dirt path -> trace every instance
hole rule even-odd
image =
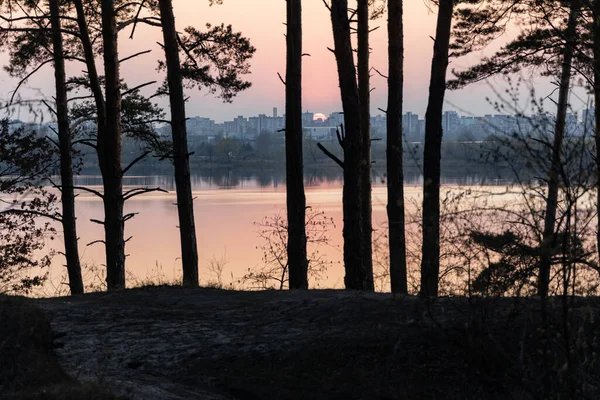
[[[80,380],[101,382],[118,394],[137,399],[306,399],[502,398],[513,395],[511,385],[495,385],[493,378],[476,376],[455,334],[464,324],[465,310],[453,303],[430,306],[414,298],[397,298],[384,294],[361,294],[339,291],[283,292],[237,292],[200,289],[154,288],[113,293],[93,294],[80,297],[36,300],[36,305],[46,310],[56,335],[58,357],[67,373]],[[506,373],[501,369],[494,374],[502,377]]]

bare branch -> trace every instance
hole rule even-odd
[[[48,64],[53,62],[53,58],[48,60],[44,61],[33,70],[20,80],[11,97],[9,104],[13,104],[13,101],[16,94],[21,86],[33,75],[37,72],[44,66]]]
[[[55,140],[49,136],[45,136],[46,139],[52,143],[58,148],[59,147],[59,143]]]
[[[139,214],[139,212],[135,212],[137,213],[130,213],[123,216],[123,222],[125,222]]]
[[[165,190],[157,187],[158,188],[140,188],[132,189],[124,193],[123,199],[126,201],[136,196],[147,193],[154,192],[158,192],[167,193],[169,192]]]
[[[146,151],[131,162],[122,170],[122,174],[124,175],[137,163],[143,159],[151,153],[151,151]]]
[[[326,155],[339,165],[343,170],[344,168],[344,163],[336,156],[325,148],[321,143],[317,143],[317,147]]]
[[[286,82],[285,81],[279,72],[277,72],[277,74],[281,82],[285,85],[286,85]]]
[[[140,4],[136,14],[133,20],[134,22],[134,24],[129,38],[132,40],[136,29],[140,14],[143,8],[144,4],[146,0],[142,0]]]
[[[57,111],[52,107],[51,106],[46,100],[41,100],[41,101],[48,109],[51,112],[55,115],[57,115]],[[56,130],[55,133],[57,133]]]
[[[142,88],[146,86],[148,86],[157,83],[157,81],[151,81],[139,85],[122,93],[121,97],[125,97],[125,96]]]
[[[93,194],[101,198],[104,198],[104,195],[98,191],[86,187],[78,186],[73,186],[73,189],[85,191]]]
[[[145,54],[151,53],[152,51],[150,48],[149,50],[141,51],[139,52],[123,58],[119,60],[119,63],[122,63],[138,56]]]
[[[81,139],[83,140],[77,140],[72,143],[73,145],[78,144],[80,144],[88,146],[92,148],[97,149],[97,145],[92,142],[88,141],[90,140],[85,140]]]
[[[373,67],[371,69],[373,70],[382,77],[386,79],[388,79],[388,76],[383,74],[383,73],[380,72],[377,68]]]

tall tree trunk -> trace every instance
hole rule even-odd
[[[357,46],[358,60],[358,88],[359,92],[362,145],[361,152],[361,194],[363,233],[364,237],[363,242],[364,248],[363,259],[363,267],[368,275],[373,275],[372,252],[372,218],[371,153],[370,116],[370,76],[369,59],[370,55],[369,40],[369,0],[358,0],[357,7],[357,36],[358,42]]]
[[[103,172],[105,221],[104,219],[106,250],[107,284],[108,290],[116,290],[125,288],[125,251],[123,207],[124,203],[122,185],[122,145],[121,116],[121,97],[119,77],[119,64],[116,20],[114,4],[114,0],[101,0],[103,52],[106,90],[105,96],[106,114],[103,136],[103,145],[99,151],[101,168]]]
[[[544,297],[548,296],[553,248],[556,243],[555,226],[558,203],[559,181],[562,159],[561,155],[564,136],[572,66],[577,21],[580,8],[579,0],[572,0],[569,17],[565,34],[565,43],[559,87],[559,91],[551,163],[548,173],[548,191],[546,205],[543,234],[541,247],[540,268],[538,280],[538,295]]]
[[[97,138],[95,148],[102,177],[105,194],[102,199],[105,211],[105,221],[104,225],[105,233],[105,248],[107,271],[107,285],[110,290],[120,287],[124,287],[124,228],[119,229],[118,218],[111,214],[111,218],[108,219],[106,209],[110,210],[115,204],[115,196],[107,196],[107,186],[110,186],[112,181],[110,177],[111,168],[108,162],[106,146],[107,116],[106,104],[102,90],[102,86],[96,66],[93,46],[89,35],[89,31],[82,0],[74,0],[77,16],[77,21],[87,69],[87,74],[90,84],[90,89],[93,95],[96,107],[97,119]],[[117,227],[116,231],[109,229],[107,223],[110,219]],[[115,280],[119,280],[122,275],[122,285],[114,284]],[[121,254],[115,253],[113,249],[121,247]],[[115,255],[117,260],[123,260],[121,268],[115,260]],[[114,215],[119,214],[119,207],[115,208]],[[123,242],[121,246],[115,245],[115,242]],[[109,194],[120,190],[108,190]],[[121,200],[120,215],[123,213]]]
[[[49,0],[49,5],[51,17],[53,52],[55,76],[57,117],[60,154],[62,221],[65,246],[65,255],[71,295],[82,294],[84,291],[78,247],[78,240],[76,228],[74,184],[72,153],[72,139],[69,125],[64,54],[58,0]]]
[[[302,117],[302,82],[302,39],[301,0],[287,0],[287,33],[286,37],[287,49],[286,84],[286,119],[285,134],[286,156],[286,194],[288,227],[287,252],[289,271],[289,289],[308,289],[308,265],[306,245],[307,241],[305,225],[305,215],[306,203],[303,180]]]
[[[446,86],[446,77],[454,0],[440,0],[438,14],[431,71],[428,104],[425,119],[424,169],[423,206],[423,233],[420,295],[424,297],[437,296],[440,262],[440,171],[441,147],[443,131],[442,126],[443,103]]]
[[[181,247],[183,271],[183,285],[187,287],[198,287],[198,256],[192,190],[190,177],[189,156],[187,138],[185,104],[180,67],[179,51],[175,21],[171,0],[159,0],[162,27],[164,42],[164,48],[166,61],[170,103],[175,176]]]
[[[359,95],[350,36],[350,28],[348,16],[348,0],[333,0],[331,4],[331,15],[335,47],[334,51],[337,65],[344,116],[344,135],[343,139],[344,161],[343,212],[344,224],[343,231],[344,243],[345,285],[347,289],[360,290],[373,290],[373,276],[366,271],[364,264],[364,253],[365,249],[362,219],[363,215],[361,201],[361,149],[362,145],[360,109]]]
[[[594,86],[594,133],[596,152],[596,188],[597,192],[596,203],[597,216],[600,216],[600,0],[594,0],[593,7],[593,64]],[[597,217],[597,248],[600,257],[600,217]]]
[[[389,237],[390,271],[391,293],[408,294],[406,259],[404,194],[402,117],[403,97],[403,9],[402,0],[388,0],[388,35],[389,39],[388,56],[389,63],[388,84],[387,133],[387,188],[388,202],[387,206]]]
[[[97,114],[98,136],[97,152],[102,151],[103,142],[106,119],[106,107],[102,91],[102,87],[99,78],[95,62],[94,52],[84,11],[82,0],[74,0],[77,16],[80,39],[84,54],[86,65],[88,78],[90,82],[90,89],[93,95],[96,107]],[[102,162],[100,166],[102,169]]]

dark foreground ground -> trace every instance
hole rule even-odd
[[[5,392],[28,393],[30,398],[111,398],[107,389],[119,397],[141,399],[439,399],[576,398],[600,398],[600,364],[599,360],[600,302],[596,299],[574,299],[567,315],[559,298],[548,304],[546,323],[541,320],[541,303],[535,299],[500,299],[492,300],[440,299],[432,304],[412,297],[332,291],[288,292],[236,292],[202,289],[152,288],[68,298],[29,300],[0,300],[0,316],[10,322],[10,308],[21,316],[11,323],[0,324],[0,362],[8,363],[20,360],[13,374],[0,373],[12,385],[4,385]],[[16,340],[21,346],[9,358],[3,337],[12,333],[23,332]],[[65,392],[88,390],[90,394],[65,396]],[[52,382],[70,390],[46,389]],[[39,396],[40,389],[51,394]],[[50,322],[51,333],[44,312]]]

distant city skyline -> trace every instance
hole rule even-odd
[[[532,133],[551,132],[554,127],[554,116],[548,113],[519,116],[497,113],[484,114],[479,116],[463,115],[453,110],[448,110],[443,112],[442,123],[445,140],[484,140],[492,134],[509,134],[513,132]],[[189,137],[215,137],[219,136],[250,140],[256,139],[260,134],[267,133],[273,134],[282,132],[285,126],[285,115],[280,114],[278,108],[273,107],[271,116],[264,113],[253,116],[240,115],[230,120],[218,122],[208,117],[198,116],[189,117],[187,124]],[[334,140],[336,128],[344,122],[342,112],[333,112],[328,115],[304,111],[302,115],[302,125],[306,136],[318,140]],[[589,131],[594,119],[593,108],[581,111],[581,119],[576,111],[566,115],[566,132],[571,135],[581,135]],[[426,121],[417,113],[407,111],[403,115],[403,134],[408,141],[423,141]],[[371,115],[371,135],[385,140],[387,127],[385,114]],[[166,124],[159,129],[160,134],[167,134],[170,127]],[[317,114],[322,118],[314,118]]]

